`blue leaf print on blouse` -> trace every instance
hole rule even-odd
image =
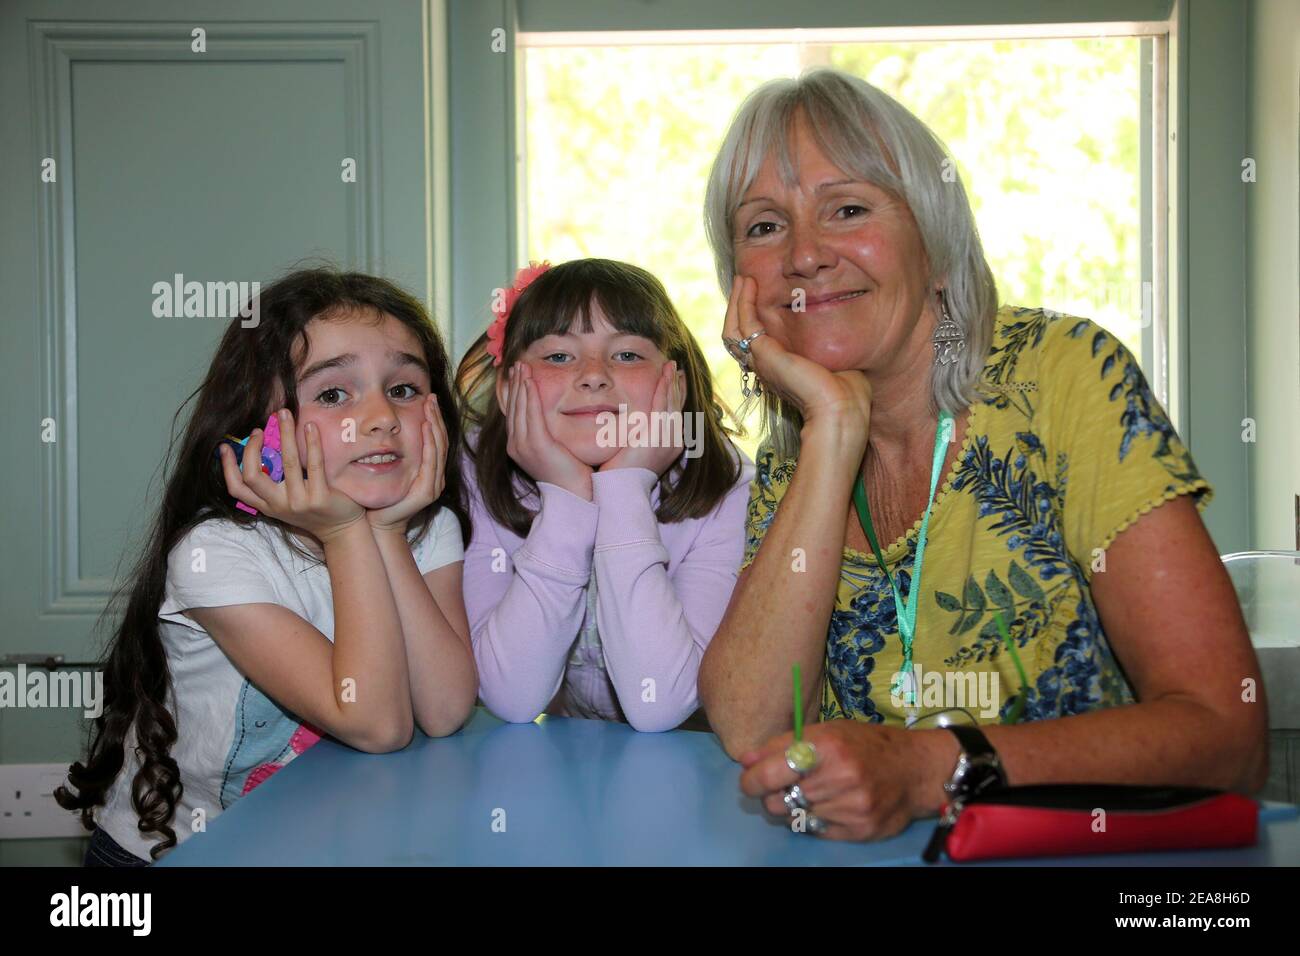
[[[1174,454],[1170,442],[1178,436],[1173,425],[1156,400],[1136,360],[1126,347],[1107,331],[1098,327],[1092,338],[1091,354],[1095,359],[1104,349],[1110,349],[1101,362],[1099,378],[1104,382],[1118,366],[1121,371],[1120,380],[1109,389],[1108,399],[1113,402],[1124,396],[1124,409],[1120,417],[1122,432],[1118,453],[1119,461],[1123,462],[1138,437],[1154,435],[1159,437],[1152,453],[1177,481],[1191,481],[1198,477],[1187,453]],[[1095,327],[1089,320],[1083,320],[1070,330],[1073,336],[1076,329]]]
[[[891,590],[883,575],[877,571],[869,577],[867,585],[850,601],[849,610],[837,610],[832,613],[828,636],[827,676],[833,692],[846,713],[860,720],[879,723],[885,720],[870,696],[876,655],[885,648],[887,639],[898,636],[897,611]],[[904,600],[909,599],[911,579],[909,570],[901,565],[894,575]],[[902,564],[908,566],[915,556],[909,555]],[[885,675],[883,679],[888,680],[894,675]]]
[[[1028,640],[1035,639],[1050,617],[1051,610],[1065,593],[1060,587],[1073,584],[1086,593],[1087,586],[1080,569],[1069,554],[1058,522],[1064,506],[1061,490],[1036,476],[1021,453],[1009,467],[1006,460],[1016,453],[1009,449],[1004,460],[991,453],[986,435],[978,437],[953,484],[955,488],[971,487],[979,505],[980,517],[995,519],[990,529],[1005,537],[1008,550],[1013,552],[1011,581],[1029,602],[1021,623]],[[1066,637],[1057,649],[1053,666],[1043,671],[1027,695],[1025,721],[1094,710],[1100,700],[1100,658],[1105,638],[1092,603],[1085,598],[1077,602],[1076,619],[1068,627]],[[996,640],[983,636],[948,659],[953,664],[982,660],[996,649]],[[1044,583],[1060,577],[1062,582],[1045,595],[1037,583],[1015,567],[1016,556],[1028,563]],[[1017,433],[1017,445],[1045,462],[1039,441],[1028,433]]]

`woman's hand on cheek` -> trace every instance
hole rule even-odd
[[[229,493],[243,503],[269,516],[308,533],[324,542],[366,516],[365,509],[343,492],[331,486],[326,478],[320,437],[315,423],[309,422],[305,429],[307,449],[306,477],[296,440],[293,416],[286,408],[279,412],[284,480],[278,484],[261,471],[262,429],[254,430],[244,451],[242,471],[228,445],[223,444],[219,451],[225,480]]]
[[[799,409],[806,427],[815,423],[833,426],[847,443],[865,447],[869,430],[871,391],[870,383],[862,372],[855,370],[834,372],[786,348],[771,334],[764,334],[753,340],[749,348],[750,365],[765,389],[769,389],[791,402]],[[761,330],[768,331],[757,310],[757,282],[752,277],[737,275],[729,299],[723,335],[738,342]],[[795,320],[806,318],[796,314]]]
[[[552,436],[546,423],[536,385],[532,378],[531,368],[521,361],[510,368],[506,389],[507,454],[516,464],[535,481],[543,481],[560,486],[580,497],[591,500],[591,467],[578,459]]]
[[[445,471],[449,442],[445,425],[435,395],[431,393],[424,401],[424,419],[421,423],[422,451],[420,467],[402,499],[386,508],[366,511],[367,519],[374,530],[383,533],[395,533],[405,535],[409,520],[440,497],[445,486]]]
[[[634,430],[631,423],[617,422],[617,434],[636,440],[621,447],[615,455],[599,467],[602,472],[622,468],[641,467],[661,475],[681,456],[684,446],[685,423],[681,415],[684,403],[676,362],[664,362],[654,393],[649,414],[630,412],[624,414],[643,414],[645,427]]]
[[[806,726],[804,739],[815,746],[818,760],[813,770],[801,778],[786,764],[785,749],[794,741],[792,732],[776,736],[758,749],[742,755],[743,772],[739,781],[743,793],[759,798],[769,814],[792,820],[783,799],[786,789],[797,782],[809,806],[807,812],[830,824],[824,835],[830,839],[858,841],[888,838],[903,831],[915,816],[912,791],[924,753],[913,731],[863,724],[850,720],[833,720]],[[933,802],[936,811],[943,795],[935,793]]]

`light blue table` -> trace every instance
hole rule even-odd
[[[507,725],[480,709],[460,734],[435,740],[420,736],[402,752],[380,756],[360,753],[327,739],[319,743],[162,860],[161,866],[324,865],[917,865],[934,822],[917,822],[897,838],[873,844],[845,844],[797,834],[766,817],[757,801],[743,796],[738,789],[739,766],[728,758],[713,735],[683,731],[642,735],[619,723],[546,717],[533,724]],[[1260,844],[1245,850],[1070,858],[1047,861],[1050,865],[1295,865],[1300,863],[1300,819],[1295,806],[1267,804],[1262,811]]]

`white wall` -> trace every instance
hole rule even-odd
[[[1243,186],[1247,191],[1247,369],[1250,413],[1257,421],[1257,442],[1250,447],[1251,539],[1256,549],[1300,550],[1295,501],[1300,492],[1300,4],[1294,0],[1251,0],[1248,42],[1248,155],[1256,160],[1257,182]]]

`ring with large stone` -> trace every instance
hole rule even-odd
[[[812,835],[819,835],[826,832],[829,826],[827,822],[821,818],[811,813],[806,816],[805,825],[805,832]]]
[[[818,758],[815,746],[810,741],[797,741],[788,746],[785,752],[786,762],[790,769],[802,776],[810,772],[815,768]]]
[[[748,354],[740,350],[740,340],[723,336],[722,341],[729,355],[739,363],[744,370],[749,370],[749,358]]]
[[[785,789],[783,800],[789,814],[793,817],[798,809],[806,811],[810,808],[807,800],[799,784],[795,784]]]
[[[765,333],[765,330],[760,329],[741,340],[737,341],[737,349],[746,356],[750,354],[752,342]]]

